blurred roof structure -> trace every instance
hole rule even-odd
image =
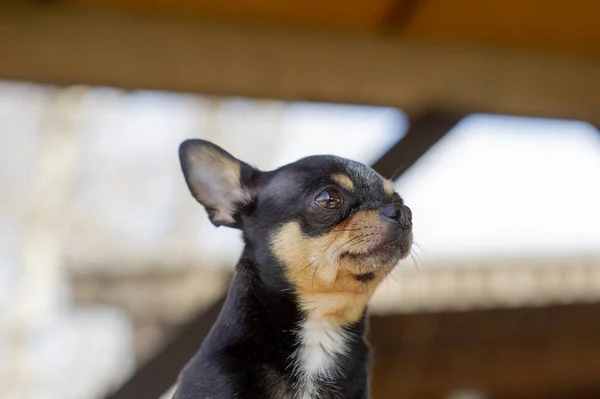
[[[0,11],[0,77],[65,84],[77,83],[275,98],[287,100],[310,100],[395,106],[408,110],[436,107],[454,110],[462,114],[477,112],[577,119],[599,124],[600,92],[600,27],[595,20],[600,11],[600,3],[590,0],[563,2],[504,0],[381,0],[325,1],[225,0],[221,1],[163,0],[10,0]]]
[[[408,113],[409,127],[404,137],[372,166],[387,176],[395,175],[400,159],[406,170],[470,113],[486,113],[576,119],[600,126],[600,25],[596,22],[600,3],[592,0],[563,2],[504,0],[355,0],[351,1],[199,0],[9,0],[0,5],[0,78],[67,85],[113,86],[128,89],[154,89],[234,96],[379,105],[401,108]],[[597,257],[559,263],[523,261],[522,267],[510,258],[511,268],[474,268],[437,270],[421,275],[402,273],[409,290],[393,287],[373,300],[378,313],[422,312],[478,308],[517,307],[544,303],[539,330],[546,332],[550,313],[557,311],[556,303],[597,301],[600,281]],[[221,300],[192,318],[179,335],[135,374],[112,398],[155,397],[172,383],[178,370],[208,330],[220,308]],[[598,350],[596,329],[584,330],[578,326],[599,322],[587,313],[578,313],[579,323],[572,323],[570,308],[553,321],[560,326],[577,326],[562,337],[547,334],[555,350],[548,364],[558,364],[560,358],[562,367],[535,381],[552,382],[561,389],[575,386],[597,398],[597,362],[585,364],[579,359]],[[519,326],[501,339],[511,343],[517,335],[527,345],[541,337],[520,330],[521,321],[532,316],[512,310],[513,319],[498,324]],[[530,389],[532,371],[544,371],[544,364],[535,363],[516,375]],[[395,339],[405,327],[395,330],[379,329]],[[58,138],[75,157],[72,142]],[[462,349],[458,340],[456,359],[462,362]],[[511,357],[513,364],[523,364],[520,357]],[[566,368],[569,378],[557,379]],[[481,335],[479,327],[472,330],[474,337]],[[523,352],[522,347],[513,345],[513,352]],[[415,347],[429,348],[432,341]],[[423,325],[416,323],[416,336]],[[490,320],[494,320],[497,310],[492,310]],[[570,362],[562,362],[571,351]],[[491,325],[487,318],[480,326]]]
[[[483,45],[503,45],[511,47],[533,48],[571,53],[578,52],[585,54],[600,55],[600,29],[595,18],[600,10],[600,6],[595,0],[577,0],[569,2],[550,2],[542,0],[530,0],[526,2],[518,0],[494,0],[483,2],[475,0],[364,0],[291,1],[261,0],[250,2],[243,0],[206,1],[184,0],[60,0],[53,3],[101,6],[138,12],[151,12],[164,15],[182,15],[228,21],[234,21],[264,25],[330,30],[349,31],[377,36],[383,33],[399,33],[409,38]]]

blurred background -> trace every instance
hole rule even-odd
[[[380,287],[372,301],[370,339],[375,355],[371,394],[377,399],[483,399],[600,398],[600,132],[600,2],[590,0],[559,2],[536,0],[307,0],[303,1],[245,0],[4,0],[0,8],[0,398],[13,399],[168,398],[180,368],[198,348],[216,316],[242,245],[238,231],[213,227],[185,187],[176,153],[180,141],[194,136],[212,140],[246,162],[267,170],[311,154],[336,154],[369,164],[394,181],[414,214],[415,250]]]

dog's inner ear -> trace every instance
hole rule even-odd
[[[185,141],[181,144],[179,153],[182,168],[186,182],[192,194],[206,209],[212,223],[217,226],[225,225],[231,227],[238,227],[240,220],[239,215],[242,208],[250,203],[252,199],[251,189],[249,185],[253,175],[256,170],[235,158],[219,147],[207,141],[194,139]]]

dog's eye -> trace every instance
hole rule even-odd
[[[324,208],[328,209],[332,209],[339,208],[343,203],[343,199],[341,195],[338,191],[331,189],[321,192],[315,199],[315,203]]]

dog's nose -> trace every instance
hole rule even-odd
[[[410,208],[404,205],[387,205],[381,209],[381,214],[386,217],[398,223],[403,226],[409,226],[412,222],[412,213]]]

